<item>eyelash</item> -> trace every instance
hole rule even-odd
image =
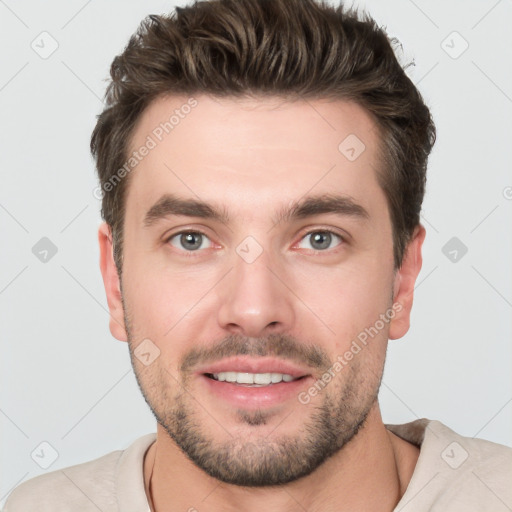
[[[328,229],[315,229],[305,233],[300,239],[299,242],[306,238],[308,236],[315,233],[327,233],[339,238],[341,243],[337,245],[342,245],[346,243],[346,238],[338,233],[332,230]],[[165,243],[167,244],[174,238],[180,235],[187,234],[199,234],[209,239],[207,234],[199,230],[185,230],[174,233],[165,239]],[[185,255],[185,257],[198,257],[203,250],[199,250],[189,251],[183,249],[181,253]],[[310,249],[312,251],[316,254],[319,253],[328,253],[331,249],[320,250]]]

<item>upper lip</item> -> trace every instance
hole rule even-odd
[[[196,370],[198,374],[214,374],[224,372],[251,373],[278,373],[291,375],[292,377],[297,378],[309,375],[311,372],[304,368],[299,366],[288,360],[266,357],[253,358],[245,356],[236,356],[205,365]]]

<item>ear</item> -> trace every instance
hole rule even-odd
[[[390,327],[388,335],[389,339],[397,339],[403,337],[409,329],[410,325],[410,315],[412,307],[415,282],[422,266],[422,256],[421,249],[426,233],[425,229],[420,223],[415,229],[405,251],[401,267],[396,273],[394,280],[394,289],[393,308],[396,314],[390,323]]]
[[[111,231],[109,225],[104,222],[99,226],[98,235],[100,254],[100,267],[106,293],[110,316],[109,328],[112,334],[115,338],[121,341],[128,341],[124,320],[124,310],[121,298],[120,282],[113,255],[113,249]]]

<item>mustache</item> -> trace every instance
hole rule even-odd
[[[236,334],[227,337],[217,344],[210,347],[194,347],[183,357],[180,367],[181,372],[186,373],[199,364],[211,363],[229,357],[247,355],[258,357],[273,356],[288,359],[300,364],[325,371],[331,366],[331,362],[326,352],[316,345],[299,343],[293,337],[281,334],[271,334],[264,338],[250,338]]]

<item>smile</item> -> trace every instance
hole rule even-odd
[[[206,376],[217,381],[233,383],[249,386],[266,386],[283,382],[291,382],[295,380],[298,380],[303,377],[293,377],[292,375],[280,373],[253,373],[229,371],[223,371],[225,372],[213,373],[207,373]]]

